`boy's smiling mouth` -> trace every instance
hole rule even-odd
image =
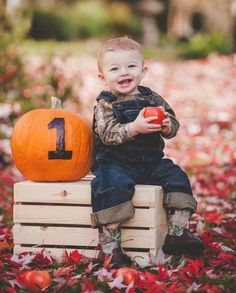
[[[118,82],[118,84],[122,86],[128,86],[132,81],[132,79],[125,79]]]

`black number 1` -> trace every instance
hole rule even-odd
[[[54,151],[48,151],[48,159],[51,160],[57,159],[70,160],[72,157],[72,151],[66,151],[65,148],[65,123],[64,118],[54,118],[48,125],[48,129],[56,128],[56,150]]]

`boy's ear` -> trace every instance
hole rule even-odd
[[[102,73],[99,72],[98,77],[101,81],[104,81],[104,77]]]
[[[100,79],[104,86],[106,86],[106,82],[103,74],[99,72],[98,77]]]
[[[146,66],[144,67],[143,68],[142,73],[142,77],[143,79],[148,69]]]

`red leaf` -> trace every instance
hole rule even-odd
[[[87,289],[91,291],[93,291],[95,289],[95,285],[94,284],[91,280],[85,279],[84,283]]]
[[[204,217],[205,221],[211,223],[213,223],[219,225],[223,222],[222,221],[225,217],[225,215],[220,213],[216,210],[211,211],[205,212]]]
[[[69,253],[65,250],[64,256],[63,257],[65,262],[69,264],[75,264],[81,262],[81,261],[83,257],[83,255],[77,250],[75,250]]]

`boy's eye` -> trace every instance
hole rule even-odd
[[[111,71],[115,71],[118,70],[118,67],[113,67],[109,70]]]
[[[134,64],[131,64],[127,67],[129,68],[133,68],[137,66]]]

